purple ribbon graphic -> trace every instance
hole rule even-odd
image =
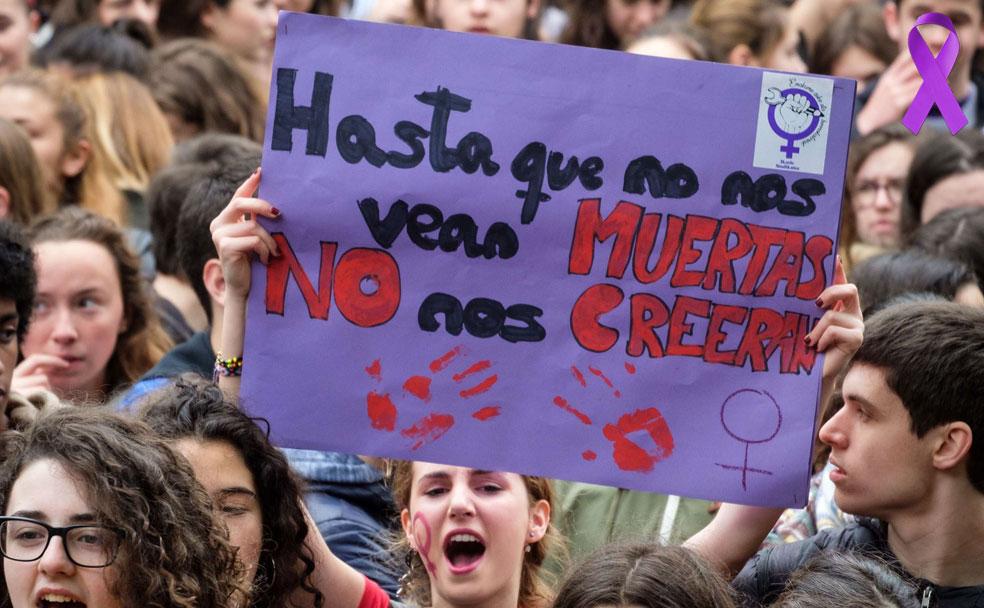
[[[923,79],[923,83],[911,105],[901,121],[914,135],[919,132],[934,104],[938,106],[948,128],[953,135],[966,125],[968,121],[949,86],[946,79],[955,63],[960,47],[954,26],[948,16],[938,13],[926,13],[919,17],[908,34],[908,47],[916,67]],[[935,58],[916,27],[925,24],[931,24],[946,27],[950,32],[940,51]]]

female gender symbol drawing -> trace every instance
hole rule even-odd
[[[747,492],[747,477],[749,472],[772,476],[773,472],[748,466],[750,445],[770,442],[780,432],[782,421],[782,412],[776,400],[767,391],[752,389],[740,389],[727,397],[721,406],[720,415],[721,423],[725,431],[736,440],[745,444],[743,464],[740,466],[714,463],[725,469],[742,471],[741,484],[743,490]]]
[[[797,140],[808,138],[818,127],[823,113],[819,108],[819,104],[816,98],[809,92],[800,88],[788,88],[781,91],[774,87],[769,89],[769,95],[764,101],[769,105],[768,112],[768,118],[770,126],[775,133],[788,143],[779,149],[785,153],[787,159],[791,159],[795,153],[801,150],[794,145]]]

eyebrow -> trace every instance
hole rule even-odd
[[[849,393],[844,395],[845,400],[853,401],[859,403],[867,408],[880,411],[882,409],[877,405],[863,397],[859,395],[853,393]]]
[[[30,511],[20,510],[11,515],[15,517],[20,517],[42,521],[48,521],[48,518],[44,512],[40,511]],[[89,513],[74,514],[68,520],[70,524],[79,523],[90,523],[96,521],[96,515]]]
[[[218,497],[223,498],[235,495],[248,495],[249,497],[256,498],[256,493],[248,488],[236,486],[238,487],[234,487],[224,488],[218,492]]]
[[[450,478],[450,476],[447,472],[441,471],[436,471],[424,475],[418,480],[418,484],[423,482],[427,480],[445,480]]]
[[[16,322],[19,320],[19,316],[15,311],[14,313],[10,313],[0,316],[0,324],[5,324],[9,322]]]

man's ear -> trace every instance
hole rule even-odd
[[[899,9],[897,2],[890,1],[885,3],[882,10],[884,23],[890,38],[898,45],[902,39],[901,36],[898,11]]]
[[[9,191],[0,185],[0,219],[8,218],[11,214],[11,199]]]
[[[948,470],[957,467],[967,459],[973,440],[972,431],[967,423],[959,421],[944,424],[936,430],[938,434],[937,440],[933,454],[933,465],[940,470]]]
[[[549,502],[545,500],[538,500],[530,509],[530,517],[527,542],[530,544],[541,541],[546,534],[550,523],[551,509]]]
[[[72,149],[65,152],[62,158],[60,167],[62,175],[66,178],[72,178],[82,173],[86,166],[91,156],[92,150],[92,144],[87,140],[83,139],[78,141]]]
[[[212,258],[206,262],[202,272],[202,276],[205,287],[208,292],[213,303],[224,307],[225,287],[225,283],[221,263],[218,258]]]
[[[202,25],[205,29],[210,31],[214,29],[215,20],[222,17],[216,14],[220,9],[213,1],[207,1],[204,9],[201,13],[199,19]]]
[[[745,44],[739,44],[729,51],[727,59],[727,62],[732,65],[747,66],[753,66],[757,65],[754,54],[752,52],[749,46]]]

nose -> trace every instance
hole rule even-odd
[[[834,448],[842,449],[846,448],[848,444],[847,437],[844,427],[845,419],[844,421],[846,407],[842,407],[839,411],[832,416],[820,429],[819,434],[819,439],[824,443]]]
[[[463,485],[459,485],[451,489],[449,500],[449,514],[451,518],[459,518],[470,517],[475,514],[475,510],[470,488]]]
[[[268,25],[275,29],[278,21],[279,10],[277,6],[271,3],[267,5],[266,17]]]
[[[895,203],[890,196],[888,187],[879,187],[876,194],[874,203],[876,208],[882,210],[891,210],[895,205]]]
[[[65,576],[69,576],[73,574],[75,569],[75,565],[68,557],[62,538],[53,536],[44,552],[38,561],[38,565],[39,571],[49,576],[59,574]]]
[[[640,31],[645,29],[652,25],[658,20],[660,13],[657,3],[647,0],[641,0],[636,3],[633,15],[637,26]]]
[[[486,15],[489,10],[489,0],[471,0],[469,3],[469,8],[472,15]]]
[[[62,308],[56,312],[53,321],[54,325],[52,329],[51,339],[59,344],[69,344],[78,339],[78,333],[70,311],[66,308]]]
[[[919,26],[919,32],[934,55],[938,55],[941,48],[950,34],[949,30],[941,26],[933,25]]]
[[[155,2],[147,1],[134,2],[134,8],[132,18],[142,22],[154,29],[158,17],[159,7]]]

